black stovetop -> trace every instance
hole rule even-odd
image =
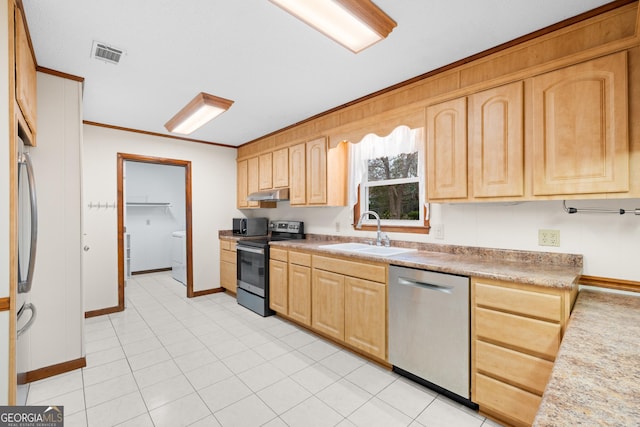
[[[268,247],[268,243],[271,241],[298,240],[305,239],[304,228],[304,223],[300,221],[288,221],[280,220],[278,221],[271,221],[269,224],[270,235],[266,236],[263,238],[255,238],[238,240],[238,245],[263,248]]]

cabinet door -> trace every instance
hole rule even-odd
[[[257,157],[254,157],[247,160],[247,185],[249,194],[259,191],[259,162]],[[247,201],[248,207],[258,207],[260,202],[254,201]]]
[[[237,204],[238,208],[244,208],[248,207],[247,194],[248,196],[248,164],[247,160],[237,161]]]
[[[533,102],[532,117],[533,153],[533,191],[535,195],[562,195],[595,193],[626,192],[629,188],[628,92],[627,87],[627,62],[626,51],[611,55],[531,78],[531,89]]]
[[[273,170],[272,153],[267,153],[259,156],[259,190],[268,190],[273,188]]]
[[[19,8],[15,7],[15,38],[16,98],[25,119],[33,134],[36,134],[37,92],[37,87],[36,68],[35,61],[32,55],[23,21],[23,18]]]
[[[311,326],[311,268],[299,265],[289,264],[289,317],[307,326]]]
[[[307,180],[308,204],[327,204],[327,145],[326,138],[323,137],[306,143],[307,171]]]
[[[355,347],[381,359],[386,359],[386,286],[385,284],[349,277],[345,277],[345,339],[347,343]]]
[[[303,143],[289,148],[289,162],[290,196],[290,205],[302,205],[306,204],[306,144]]]
[[[270,308],[279,313],[286,315],[288,314],[288,288],[287,265],[286,262],[270,259],[269,280],[269,302]]]
[[[520,196],[524,195],[523,90],[523,82],[518,82],[474,94],[469,97],[469,143],[472,166],[473,197],[489,197]]]
[[[220,263],[220,285],[224,288],[230,291],[235,293],[237,289],[237,273],[236,264],[228,262],[222,261]]]
[[[429,200],[467,198],[467,133],[466,98],[462,98],[427,107],[426,113],[427,139],[427,182],[428,192],[427,196]]]
[[[276,151],[273,154],[273,187],[276,188],[289,187],[289,156],[288,149],[284,148]]]
[[[312,298],[312,327],[317,330],[339,340],[344,340],[344,276],[335,273],[313,269]]]

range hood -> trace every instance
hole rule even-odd
[[[279,189],[269,190],[250,193],[247,198],[248,201],[289,201],[289,188],[281,188]]]

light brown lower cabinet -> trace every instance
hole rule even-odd
[[[288,278],[287,276],[288,266],[286,262],[271,259],[269,269],[269,304],[271,309],[282,314],[288,314]]]
[[[345,277],[345,342],[365,352],[373,355],[386,361],[386,284],[350,277]]]
[[[288,256],[283,255],[278,248],[275,253],[278,259],[273,259],[274,249],[272,247],[270,265],[270,307],[278,313],[286,316],[290,319],[345,344],[356,350],[382,360],[387,360],[387,317],[386,313],[387,291],[386,279],[387,275],[387,265],[367,262],[361,262],[294,251],[288,251]],[[287,264],[282,261],[288,259]],[[288,269],[284,270],[286,264]]]
[[[478,404],[481,412],[514,426],[531,426],[538,409],[544,389],[548,381],[553,365],[577,292],[577,286],[571,289],[557,289],[472,277],[472,400]]]
[[[220,286],[236,294],[237,286],[237,256],[234,243],[230,241],[220,239]]]
[[[288,295],[289,299],[289,317],[298,322],[306,326],[311,326],[311,269],[309,266],[294,264],[290,260],[289,267],[289,291]],[[307,254],[309,258],[311,257]]]
[[[387,284],[387,266],[383,264],[371,263],[317,255],[312,256],[312,307],[312,327],[321,332],[342,341],[351,347],[382,360],[387,359]]]
[[[344,300],[344,288],[345,278],[343,275],[327,271],[313,269],[312,276],[312,328],[324,333],[339,340],[344,341],[344,315],[345,311]]]

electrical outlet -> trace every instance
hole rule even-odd
[[[433,226],[434,233],[434,237],[441,240],[444,239],[444,224],[437,224]]]
[[[560,247],[560,231],[558,230],[540,229],[538,233],[538,246],[549,246]]]

